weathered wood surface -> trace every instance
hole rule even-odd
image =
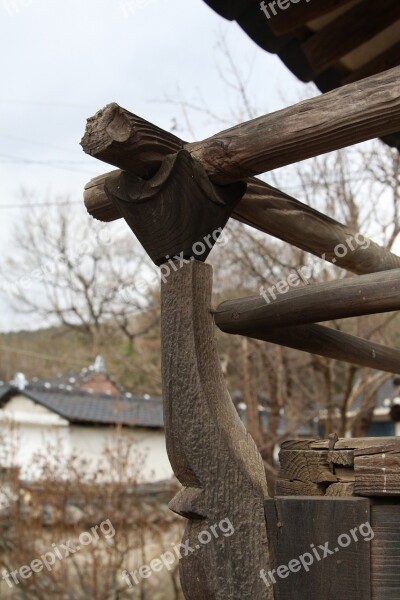
[[[253,441],[241,422],[226,389],[213,334],[213,321],[210,308],[212,279],[212,268],[208,265],[194,261],[173,272],[162,286],[162,347],[163,395],[165,404],[165,422],[168,454],[175,473],[184,489],[170,505],[174,511],[190,519],[184,538],[195,551],[183,559],[180,566],[182,586],[187,600],[237,600],[272,599],[271,591],[265,587],[259,576],[260,569],[269,568],[266,532],[263,505],[267,490],[264,468],[261,458]],[[235,530],[233,536],[214,538],[207,544],[197,548],[199,534],[228,518]]]
[[[171,257],[190,260],[195,258],[204,261],[217,241],[232,212],[233,206],[240,200],[247,187],[241,182],[227,186],[218,186],[211,183],[203,168],[184,149],[177,154],[167,156],[154,176],[147,180],[122,172],[117,172],[113,178],[106,183],[106,191],[155,264],[160,266]]]
[[[374,538],[371,543],[371,570],[372,592],[372,600],[397,600],[400,596],[400,505],[397,500],[397,504],[392,504],[377,502],[373,502],[371,509],[371,523],[374,534]]]
[[[281,450],[279,458],[283,474],[287,479],[316,484],[332,482],[337,482],[337,478],[331,471],[329,467],[328,456],[328,452],[324,451],[304,450]]]
[[[340,547],[338,540],[343,534],[350,535],[351,531],[370,520],[370,503],[368,499],[352,498],[322,498],[282,497],[266,500],[266,518],[271,550],[271,558],[275,572],[276,584],[274,588],[275,600],[370,600],[370,555],[371,543],[358,535],[358,542],[353,541],[346,547]],[[304,560],[305,564],[310,563],[306,570],[301,564],[292,563],[308,553]],[[324,557],[325,553],[320,546],[327,548],[333,553]],[[279,569],[280,565],[293,567]]]
[[[265,297],[260,295],[227,301],[220,304],[215,311],[215,320],[218,327],[224,332],[251,336],[252,331],[268,331],[272,328],[291,326],[392,311],[400,310],[400,269],[338,280],[305,287],[301,277],[298,273],[294,274],[292,286],[298,286],[293,290],[287,280],[269,288],[265,287]]]
[[[400,66],[390,70],[281,110],[235,126],[202,141],[186,144],[185,149],[202,164],[214,183],[226,183],[240,180],[322,154],[370,139],[392,133],[397,131],[400,118],[400,91],[399,86]],[[81,143],[85,152],[110,164],[131,171],[130,166],[139,159],[142,177],[147,161],[154,166],[157,161],[152,154],[146,156],[146,148],[135,150],[137,143],[137,120],[129,111],[118,112],[117,117],[113,118],[114,105],[110,105],[89,120],[86,133]],[[156,137],[161,149],[161,130]]]
[[[275,485],[275,496],[324,496],[326,492],[326,485],[311,483],[309,482],[307,483],[303,481],[292,481],[285,479],[277,479]]]
[[[328,461],[333,464],[336,465],[348,467],[354,467],[354,452],[351,450],[334,450],[328,452]]]
[[[400,496],[400,440],[393,441],[389,443],[379,446],[354,450],[355,493],[359,495],[370,496]]]
[[[389,0],[362,0],[342,15],[315,33],[301,45],[315,73],[321,73],[339,61],[343,57],[370,40],[400,18],[400,3]]]
[[[335,450],[352,450],[359,449],[363,450],[369,448],[386,446],[395,443],[400,442],[400,437],[389,436],[387,437],[375,437],[353,438],[339,438],[335,445]],[[329,449],[329,440],[316,440],[310,442],[310,448],[318,450]]]
[[[354,482],[337,482],[339,483],[334,483],[328,486],[326,490],[325,495],[329,497],[339,497],[354,496]]]
[[[353,364],[392,373],[400,374],[400,350],[365,340],[358,337],[334,330],[322,325],[313,324],[277,329],[272,329],[268,332],[264,331],[257,331],[247,332],[244,335],[260,340],[279,345]]]
[[[247,179],[247,192],[234,211],[232,216],[238,220],[305,250],[358,274],[381,271],[400,267],[400,258],[366,238],[366,243],[359,246],[342,257],[338,257],[333,250],[340,244],[346,244],[349,239],[354,240],[359,233],[346,226],[301,203],[290,196],[255,178]],[[88,121],[87,131],[82,142],[89,153],[98,158],[117,166],[122,166],[131,174],[146,178],[152,177],[160,166],[165,156],[178,152],[184,148],[191,153],[191,145],[118,106],[117,104],[110,104]],[[85,204],[90,214],[99,220],[110,221],[121,218],[118,208],[106,193],[107,180],[115,180],[116,171],[95,178],[87,184],[85,192]],[[136,160],[139,152],[143,152],[144,160]],[[120,141],[126,136],[126,142]]]

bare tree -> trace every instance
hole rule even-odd
[[[2,270],[2,291],[15,311],[22,315],[27,315],[37,326],[62,325],[67,329],[84,334],[91,344],[93,353],[97,351],[101,340],[117,334],[126,339],[131,348],[136,337],[146,334],[157,322],[159,314],[156,287],[157,276],[141,246],[133,240],[131,235],[125,235],[124,223],[111,226],[93,222],[83,210],[72,212],[68,205],[45,210],[33,208],[27,211],[24,220],[19,223],[14,234],[16,251],[7,260]]]

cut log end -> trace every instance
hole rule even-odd
[[[113,143],[117,142],[124,143],[132,136],[132,129],[129,122],[118,104],[114,103],[110,103],[88,119],[85,133],[81,141],[81,145],[86,154],[97,157],[106,151]]]

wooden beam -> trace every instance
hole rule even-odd
[[[380,33],[400,18],[400,3],[392,0],[365,0],[355,6],[319,31],[314,34],[302,44],[302,48],[316,73],[320,73],[332,66],[342,58]]]
[[[303,285],[301,278],[304,273],[296,271],[285,280],[269,288],[263,288],[263,295],[226,301],[220,304],[215,313],[215,322],[222,331],[233,334],[249,335],[253,331],[267,331],[274,328],[298,325],[400,310],[400,268],[390,271],[354,277],[292,289],[291,286]],[[309,283],[310,276],[305,281]]]
[[[395,67],[400,65],[400,42],[393,46],[372,60],[362,67],[350,74],[343,80],[343,84],[351,83],[374,75],[378,73]]]
[[[226,183],[236,181],[363,141],[396,132],[400,117],[400,66],[357,83],[351,84],[299,104],[253,120],[224,131],[203,141],[184,145],[185,149],[202,164],[214,183]],[[86,153],[137,175],[146,171],[146,161],[149,160],[149,171],[153,169],[157,161],[144,145],[144,159],[139,160],[140,152],[133,151],[138,140],[135,117],[122,109],[118,111],[113,103],[89,120],[86,133],[81,143]],[[159,143],[161,153],[164,144],[162,131],[158,130],[155,134],[156,147]],[[175,139],[175,146],[180,146],[181,141]]]
[[[341,258],[335,254],[335,248],[358,236],[357,232],[298,201],[292,197],[257,179],[252,178],[247,181],[247,193],[233,211],[232,217],[319,257],[325,256],[328,261],[357,274],[363,274],[396,268],[400,268],[400,258],[366,238],[366,243],[358,246]],[[129,155],[125,160],[130,164],[125,164],[130,173],[138,172],[148,178],[156,168],[160,168],[163,159],[170,152],[178,152],[186,144],[169,133],[158,128],[153,131],[148,123],[128,113],[128,124],[137,122],[131,135],[136,138],[138,146],[146,149],[146,154],[151,160],[147,169],[144,162],[130,161]],[[106,193],[107,182],[111,182],[118,178],[120,171],[114,171],[95,178],[88,183],[85,190],[85,202],[88,212],[96,218],[105,221],[112,221],[122,217],[117,205]],[[108,115],[108,123],[121,122],[127,111],[111,104],[106,111]],[[108,145],[95,152],[111,161],[115,153],[111,142],[111,149],[107,150]],[[90,126],[87,142],[92,148]],[[111,124],[111,131],[115,128]]]
[[[362,524],[370,521],[370,500],[366,498],[296,497],[276,497],[265,502],[267,526],[273,566],[273,579],[265,572],[265,579],[271,587],[274,580],[275,600],[332,600],[338,598],[342,600],[371,600],[370,571],[371,539],[367,540],[358,535],[358,544],[351,538],[351,543],[341,544],[343,537],[358,529]],[[324,547],[330,550],[325,555],[320,549]]]
[[[272,329],[268,332],[253,331],[248,337],[310,353],[361,366],[396,374],[400,374],[400,350],[372,342],[317,324],[312,324],[278,329]]]
[[[291,32],[305,25],[310,21],[319,18],[339,9],[347,4],[351,4],[354,0],[320,0],[317,2],[303,2],[301,1],[296,4],[290,4],[289,10],[276,10],[277,15],[272,15],[268,22],[268,24],[277,35],[281,35],[285,33]],[[270,3],[266,2],[267,6]]]
[[[226,389],[214,336],[214,328],[211,310],[212,266],[194,261],[173,272],[161,287],[162,305],[161,313],[163,393],[167,448],[172,467],[183,488],[179,494],[170,504],[170,508],[189,520],[184,539],[193,550],[183,557],[180,567],[181,581],[185,597],[194,600],[272,600],[272,593],[264,585],[259,576],[261,569],[269,569],[265,521],[263,511],[264,498],[268,495],[263,463],[255,444],[243,425]],[[219,528],[219,523],[224,524],[225,536]],[[206,537],[215,525],[216,533]]]

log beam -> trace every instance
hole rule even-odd
[[[233,334],[250,335],[254,331],[268,331],[273,328],[301,325],[305,324],[400,310],[400,268],[391,271],[336,280],[332,282],[315,284],[309,287],[298,287],[289,291],[290,287],[288,280],[265,290],[263,295],[226,301],[220,304],[215,313],[215,322],[222,331]],[[302,281],[297,273],[291,276],[293,285],[298,286]],[[279,296],[280,284],[282,292]]]
[[[214,183],[227,183],[240,180],[370,139],[397,132],[400,116],[400,89],[399,84],[400,66],[390,70],[284,109],[238,125],[202,141],[184,145],[185,149],[202,164]],[[116,111],[116,105],[111,104],[88,120],[87,131],[81,143],[85,152],[110,164],[143,176],[135,170],[145,171],[147,162],[150,169],[154,168],[157,158],[147,152],[146,145],[137,148],[137,127],[135,117],[127,111]],[[158,129],[152,139],[151,148],[158,147],[162,152],[163,132]],[[153,135],[153,125],[141,138]],[[180,145],[181,141],[175,138],[172,145]]]
[[[400,374],[400,350],[372,342],[317,324],[286,327],[278,330],[264,331],[254,331],[248,337],[291,348],[309,353],[360,366],[391,373]]]

